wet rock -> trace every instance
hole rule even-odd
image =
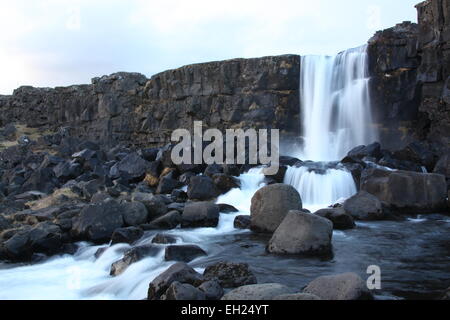
[[[172,191],[177,188],[181,187],[182,185],[179,181],[174,179],[167,176],[160,179],[156,192],[156,193],[161,194],[171,194]]]
[[[263,188],[256,192],[251,201],[251,230],[258,232],[271,233],[276,230],[290,210],[302,210],[302,203],[301,198],[296,189],[291,186],[283,184],[274,184]]]
[[[216,187],[212,179],[208,177],[202,176],[195,176],[190,178],[188,186],[187,194],[189,199],[194,200],[201,200],[199,201],[211,200],[215,198],[221,194],[220,190]]]
[[[151,245],[147,245],[145,246],[141,246],[133,248],[125,252],[124,257],[120,260],[112,264],[110,272],[110,275],[117,276],[123,273],[130,265],[139,261],[145,258],[150,257],[156,256],[161,250],[159,247]]]
[[[284,301],[295,300],[306,300],[304,301],[313,300],[322,300],[321,298],[315,295],[306,293],[299,293],[295,294],[286,294],[275,297],[273,300],[280,300]]]
[[[95,258],[98,259],[110,248],[108,247],[101,247],[103,248],[99,248],[94,255]]]
[[[168,212],[167,206],[164,200],[161,196],[156,196],[151,194],[136,192],[133,193],[131,198],[133,202],[140,202],[144,204],[147,209],[148,213],[148,218],[150,221],[161,216],[162,216]]]
[[[267,249],[270,253],[280,254],[301,255],[325,256],[330,254],[332,249],[331,242],[333,231],[333,225],[331,221],[313,214],[299,211],[290,211],[286,217],[277,229],[269,242]]]
[[[167,290],[172,283],[177,282],[188,284],[195,286],[199,286],[204,282],[202,275],[198,273],[191,267],[184,263],[180,262],[173,265],[157,277],[150,283],[148,293],[148,300],[159,300],[161,297]]]
[[[208,266],[205,270],[203,275],[205,279],[212,280],[216,279],[223,288],[236,288],[240,286],[248,285],[257,283],[256,277],[250,269],[248,264],[242,263],[221,262]]]
[[[217,227],[219,220],[220,215],[218,206],[210,202],[196,202],[186,204],[182,216],[182,220],[181,224],[182,228],[212,227]]]
[[[172,244],[177,242],[177,240],[176,238],[172,236],[159,233],[160,234],[155,235],[153,239],[152,238],[152,243],[157,244]]]
[[[348,157],[352,157],[360,159],[362,159],[366,157],[370,157],[372,158],[379,159],[382,157],[381,146],[379,143],[374,143],[367,146],[360,146],[356,147],[350,151],[347,155]]]
[[[124,226],[123,213],[123,209],[121,205],[115,201],[110,201],[105,203],[90,205],[84,208],[81,212],[79,216],[74,222],[72,233],[75,238],[91,241],[97,243],[108,242],[111,238],[112,235],[115,230]]]
[[[236,177],[239,177],[240,175],[240,170],[239,166],[235,165],[227,164],[223,164],[222,166],[224,174]]]
[[[221,214],[222,213],[234,213],[239,212],[239,210],[232,206],[227,204],[217,204],[219,208]]]
[[[201,256],[205,256],[208,254],[204,250],[197,246],[193,245],[172,245],[165,248],[165,261],[174,261],[189,262]]]
[[[205,294],[206,298],[206,300],[219,300],[223,297],[224,293],[224,291],[222,287],[219,283],[218,281],[213,280],[211,281],[207,281],[201,284],[198,288],[201,291]]]
[[[361,189],[375,196],[387,206],[392,212],[412,214],[444,212],[447,210],[447,184],[444,176],[437,174],[430,174],[402,171],[389,171],[377,169],[370,169],[364,171],[361,182]]]
[[[165,293],[161,298],[161,300],[174,300],[183,301],[187,300],[192,301],[206,300],[206,296],[204,292],[200,290],[189,284],[183,284],[179,282],[175,281],[169,287]]]
[[[284,294],[288,294],[293,293],[291,289],[283,285],[275,283],[268,283],[266,284],[259,284],[243,286],[235,289],[231,291],[223,296],[222,300],[237,301],[262,300],[272,300],[276,297]]]
[[[139,228],[135,227],[130,227],[126,228],[122,228],[116,229],[112,235],[111,239],[111,243],[113,244],[122,243],[126,243],[131,244],[135,242],[140,239],[143,235],[143,230]]]
[[[314,280],[304,289],[304,293],[314,294],[324,300],[367,300],[372,299],[372,295],[368,289],[366,284],[356,273],[347,273],[338,275],[320,277]]]
[[[351,215],[347,214],[346,214],[345,210],[342,207],[338,208],[329,208],[320,210],[314,213],[319,216],[320,216],[329,220],[333,223],[333,229],[340,230],[345,230],[352,229],[356,226],[354,221]]]
[[[211,178],[215,175],[218,174],[222,174],[223,172],[223,166],[216,164],[211,164],[213,165],[208,165],[204,172],[204,175]]]
[[[212,178],[215,185],[220,191],[223,195],[224,194],[235,188],[240,188],[240,184],[239,180],[232,176],[227,175],[223,174],[214,174]]]
[[[144,226],[146,230],[155,230],[159,229],[166,230],[175,229],[181,223],[182,219],[182,218],[181,214],[177,211],[170,211],[170,212],[161,217],[158,218],[154,220],[149,224]]]
[[[429,150],[423,143],[413,142],[408,145],[404,148],[400,150],[393,152],[393,158],[399,160],[403,161],[407,161],[415,163],[421,167],[425,167],[428,171],[432,171],[436,165],[437,159],[434,153]]]
[[[378,198],[369,193],[364,191],[360,191],[359,193],[345,201],[343,208],[344,212],[357,220],[366,221],[370,221],[381,220],[385,218],[383,211],[382,204]]]
[[[278,171],[275,175],[267,174],[266,175],[267,169],[268,168],[264,168],[263,171],[264,175],[265,174],[266,179],[268,179],[275,182],[276,183],[283,183],[284,181],[285,175],[287,171],[287,166],[280,166]]]
[[[251,217],[246,215],[239,215],[241,216],[237,216],[234,221],[234,227],[238,229],[250,229],[251,227]]]
[[[146,207],[143,203],[139,202],[128,202],[130,203],[125,203],[121,204],[123,211],[123,217],[125,225],[130,226],[138,226],[147,222],[148,221],[148,217],[149,215]]]

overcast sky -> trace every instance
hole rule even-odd
[[[417,15],[414,6],[420,0],[221,0],[49,0],[0,0],[0,94],[10,94],[14,88],[22,85],[49,86],[89,83],[92,77],[120,71],[140,72],[148,76],[187,64],[242,57],[254,57],[283,54],[334,54],[345,49],[364,44],[376,30],[387,28],[406,20],[417,22]]]

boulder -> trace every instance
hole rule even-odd
[[[146,230],[154,230],[161,229],[166,230],[175,229],[181,223],[182,219],[181,214],[177,211],[170,211],[170,212],[161,217],[158,218],[154,220],[149,224],[144,226]]]
[[[212,165],[208,165],[204,172],[204,175],[211,178],[215,175],[218,174],[222,174],[224,169],[223,170],[223,166],[216,164],[210,164]]]
[[[148,218],[150,221],[161,216],[162,216],[168,212],[167,206],[162,196],[157,196],[148,193],[134,192],[131,199],[134,202],[140,202],[144,204],[147,209],[148,213]]]
[[[139,228],[135,227],[130,227],[126,228],[122,228],[116,229],[112,235],[111,240],[112,244],[122,243],[126,243],[131,244],[142,238],[143,234],[143,230]]]
[[[172,236],[159,233],[160,234],[155,235],[152,240],[152,243],[157,244],[172,244],[177,242],[177,240],[176,238]]]
[[[310,213],[298,211],[290,211],[279,227],[277,229],[270,240],[267,248],[270,253],[280,254],[303,255],[316,255],[321,256],[330,255],[332,248],[331,242],[333,231],[333,226],[332,222],[326,219]]]
[[[277,229],[290,210],[302,210],[302,203],[301,198],[297,190],[293,186],[282,184],[275,184],[264,187],[256,192],[251,201],[251,228],[253,231],[267,233],[272,233]]]
[[[216,187],[212,179],[208,177],[202,176],[195,176],[190,178],[188,186],[187,194],[189,199],[203,201],[207,200],[211,200],[215,198],[221,194],[220,190]]]
[[[121,274],[132,264],[144,259],[144,258],[156,256],[161,250],[158,246],[150,245],[146,245],[144,246],[139,246],[131,249],[125,252],[122,259],[112,264],[110,272],[110,275],[117,276]]]
[[[346,214],[345,210],[341,207],[337,207],[339,208],[329,208],[320,210],[314,213],[319,216],[320,216],[329,220],[333,223],[333,229],[340,230],[345,230],[352,229],[356,226],[354,221],[351,215],[347,214]]]
[[[243,286],[235,289],[224,295],[221,300],[236,301],[262,300],[272,300],[276,297],[284,294],[288,294],[293,293],[291,289],[281,284],[273,283],[269,283],[265,284],[259,284]]]
[[[123,159],[111,168],[110,172],[110,176],[116,178],[120,177],[124,177],[131,180],[143,180],[145,176],[146,172],[150,165],[150,163],[139,156],[137,153],[133,152],[124,157]]]
[[[205,256],[208,254],[204,250],[199,247],[195,245],[171,245],[165,248],[165,261],[174,261],[189,262],[201,256]]]
[[[224,194],[235,188],[240,188],[240,181],[234,177],[229,175],[221,174],[214,174],[212,178],[215,185],[220,191],[223,195]]]
[[[438,174],[431,174],[403,171],[391,171],[376,169],[369,169],[364,171],[361,180],[361,190],[365,191],[375,196],[393,212],[412,214],[417,214],[443,212],[447,211],[447,185],[445,176]]]
[[[185,263],[180,262],[173,265],[153,280],[149,285],[148,296],[148,300],[159,300],[164,293],[165,293],[172,283],[177,282],[190,284],[194,286],[199,286],[204,282],[202,275],[198,273],[192,268]]]
[[[206,296],[204,292],[200,290],[189,284],[183,284],[179,282],[175,281],[169,287],[161,298],[161,300],[178,300],[182,301],[186,300],[193,301],[206,300]]]
[[[182,216],[181,228],[186,228],[209,227],[217,227],[219,220],[220,215],[218,206],[210,202],[195,202],[186,204]]]
[[[433,170],[433,173],[440,174],[446,176],[447,179],[450,179],[450,153],[447,153],[440,158],[437,163]]]
[[[128,202],[122,204],[123,213],[123,217],[125,225],[130,226],[138,226],[147,222],[148,221],[148,217],[149,215],[146,207],[143,203],[139,202]]]
[[[304,289],[304,293],[312,294],[317,296],[324,300],[367,300],[372,299],[372,295],[363,279],[354,273],[346,273],[338,275],[320,277],[314,280]]]
[[[369,157],[374,158],[378,160],[382,157],[381,146],[379,143],[374,143],[367,146],[360,146],[356,147],[350,151],[347,155],[349,157],[354,157],[360,159],[364,159],[362,158]]]
[[[239,229],[250,229],[251,225],[251,217],[247,215],[239,215],[241,216],[237,216],[234,221],[234,228]]]
[[[207,266],[205,270],[203,275],[205,279],[210,280],[217,280],[223,288],[236,288],[240,286],[248,285],[257,283],[256,277],[250,269],[248,264],[242,263],[220,262],[215,264]]]
[[[124,226],[122,207],[118,202],[113,200],[103,203],[90,205],[84,208],[77,219],[73,222],[72,234],[76,239],[92,241],[95,243],[104,243],[109,241],[114,231]]]
[[[212,280],[211,281],[207,281],[201,284],[198,288],[200,290],[205,294],[206,300],[219,300],[223,297],[224,293],[224,291],[222,287],[219,283],[218,281]]]
[[[281,300],[283,301],[298,300],[312,301],[317,300],[322,300],[321,298],[315,295],[306,293],[298,293],[296,294],[286,294],[275,297],[273,300]]]
[[[381,201],[376,197],[369,193],[365,191],[360,191],[359,193],[348,199],[344,202],[343,211],[348,215],[352,217],[357,220],[366,221],[370,221],[381,220],[385,218],[385,215],[384,215]]]
[[[226,204],[217,204],[219,208],[221,214],[222,213],[235,213],[240,211],[233,206]]]
[[[172,191],[177,188],[181,187],[182,185],[179,181],[167,176],[161,178],[158,185],[156,192],[158,194],[171,194]]]
[[[4,231],[5,230],[9,229],[13,227],[10,221],[3,216],[4,215],[0,215],[0,232]]]

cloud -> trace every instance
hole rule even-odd
[[[388,27],[398,22],[415,19],[414,0],[393,1],[389,0],[342,0],[281,0],[277,1],[259,0],[238,0],[218,1],[194,0],[190,1],[180,0],[155,1],[151,0],[0,0],[0,68],[2,75],[0,82],[0,93],[10,93],[12,89],[21,84],[40,86],[53,86],[89,82],[92,77],[119,71],[136,71],[149,75],[186,64],[239,57],[252,57],[290,53],[301,54],[332,54],[350,47],[361,45],[378,29]]]

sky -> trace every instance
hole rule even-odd
[[[285,54],[323,54],[332,55],[346,49],[362,45],[378,30],[388,28],[403,21],[417,21],[417,14],[414,7],[420,0],[224,0],[55,0],[0,0],[0,94],[11,94],[14,88],[24,85],[43,87],[64,86],[74,84],[90,83],[91,78],[120,71],[139,72],[149,77],[164,70],[176,68],[188,64],[236,58],[246,58]]]

